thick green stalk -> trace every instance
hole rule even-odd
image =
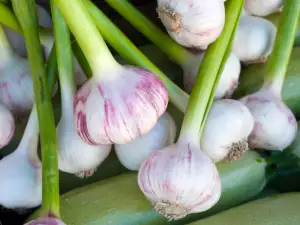
[[[59,201],[58,168],[56,148],[56,135],[53,112],[51,100],[51,96],[47,82],[46,71],[44,67],[44,62],[38,32],[37,14],[34,0],[12,0],[13,9],[24,33],[32,75],[35,97],[35,101],[37,105],[38,118],[39,122],[42,157],[42,168],[43,194],[42,209],[43,213],[59,216]]]
[[[111,68],[115,68],[118,64],[111,54],[102,37],[94,24],[92,19],[89,13],[81,0],[74,0],[70,1],[62,0],[54,0],[54,2],[61,12],[67,22],[70,29],[74,35],[78,43],[85,55],[93,72],[93,75],[99,78],[103,74],[102,71],[108,70]]]
[[[127,0],[106,0],[106,2],[126,19],[138,30],[142,33],[155,44],[167,55],[178,64],[183,65],[185,61],[191,54],[183,47],[176,42],[148,19],[138,10]]]
[[[188,95],[183,91],[176,85],[164,74],[141,52],[137,48],[105,15],[102,11],[95,6],[92,2],[88,0],[84,0],[87,7],[93,17],[96,24],[101,33],[107,42],[116,49],[121,56],[131,63],[136,65],[147,69],[157,75],[164,83],[168,89],[171,102],[180,110],[183,112],[185,111],[188,100]]]
[[[265,80],[263,88],[267,88],[271,86],[275,93],[281,94],[282,87],[285,77],[292,50],[297,30],[299,13],[300,7],[300,0],[286,0],[284,3],[284,7],[281,16],[274,45],[273,51],[267,63]]]
[[[187,138],[197,143],[199,142],[199,136],[198,136],[200,129],[204,123],[210,107],[209,103],[214,92],[213,88],[216,85],[218,76],[221,73],[220,68],[222,69],[222,64],[226,58],[226,54],[228,54],[228,50],[231,46],[232,36],[235,30],[236,24],[239,19],[240,14],[243,4],[243,0],[227,0],[226,5],[226,22],[222,33],[218,39],[212,44],[208,48],[201,64],[199,70],[190,98],[184,118],[180,134],[179,140],[186,140]]]
[[[20,34],[23,34],[22,29],[19,24],[19,23],[12,10],[7,6],[2,3],[0,3],[0,23],[14,30]]]
[[[12,50],[9,42],[3,28],[1,24],[0,25],[0,62],[1,64],[9,58],[12,54]]]

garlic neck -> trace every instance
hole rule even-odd
[[[54,42],[54,40],[53,35],[47,34],[46,35],[42,34],[41,36],[40,34],[41,43],[43,47],[44,52],[44,56],[46,60],[48,60],[50,56],[51,52]]]
[[[75,92],[75,87],[68,85],[64,85],[62,89],[61,87],[61,92],[62,110],[62,120],[66,121],[70,121],[73,125],[74,112],[73,114],[73,104]]]
[[[4,66],[9,61],[13,54],[13,52],[12,50],[9,42],[2,26],[0,24],[0,68]]]

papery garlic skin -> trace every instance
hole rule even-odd
[[[268,91],[260,91],[254,94],[248,95],[240,100],[248,107],[252,114],[254,118],[255,122],[254,128],[251,134],[248,139],[249,144],[251,148],[254,148],[268,150],[277,150],[282,151],[291,144],[296,137],[297,129],[297,122],[294,115],[290,109],[284,104],[280,98],[272,92],[267,90]]]
[[[208,156],[201,150],[199,146],[191,143],[180,143],[180,142],[154,152],[142,163],[138,173],[138,183],[141,190],[149,201],[153,204],[156,211],[170,220],[175,219],[180,219],[191,213],[196,213],[206,211],[217,203],[221,195],[221,181],[216,166]]]
[[[220,78],[218,85],[216,89],[214,99],[220,99],[226,97],[231,97],[231,96],[237,87],[241,69],[241,65],[239,60],[235,54],[231,53],[228,58]],[[186,92],[190,93],[192,89],[198,72],[199,66],[203,59],[205,53],[201,53],[193,56],[186,60],[187,64],[183,66],[184,70],[184,88]]]
[[[234,54],[238,57],[240,61],[246,64],[261,63],[265,62],[270,54],[272,53],[273,48],[277,31],[276,26],[266,19],[252,16],[242,16],[237,27],[232,50]]]
[[[39,219],[31,221],[23,225],[67,225],[64,222],[59,219],[53,218],[39,218]]]
[[[168,102],[168,93],[167,89],[160,79],[145,69],[129,66],[123,66],[119,65],[114,68],[107,71],[106,79],[98,79],[95,75],[81,87],[75,96],[74,103],[75,123],[78,134],[84,141],[91,145],[108,144],[114,143],[117,144],[125,144],[146,133],[154,126],[161,115],[165,112]]]
[[[247,140],[254,126],[254,120],[249,109],[242,103],[238,101],[230,99],[215,100],[209,112],[201,137],[200,142],[201,149],[208,154],[209,157],[215,162],[222,161],[220,160],[226,159],[230,161],[239,159],[248,149],[248,144]]]
[[[123,166],[130,170],[137,171],[144,160],[153,152],[157,150],[165,147],[174,143],[176,135],[176,125],[172,117],[166,112],[159,118],[156,124],[149,132],[142,136],[138,137],[131,142],[127,144],[115,145],[115,150],[118,158]]]
[[[244,5],[244,9],[249,13],[253,15],[265,17],[263,16],[267,16],[273,13],[281,11],[283,6],[283,0],[245,0]]]
[[[0,104],[0,122],[1,126],[0,133],[0,149],[4,147],[10,142],[13,137],[15,129],[15,123],[13,115],[11,113],[4,105]]]
[[[158,6],[157,11],[160,19],[171,37],[180,44],[186,47],[202,49],[206,49],[208,45],[215,41],[220,35],[224,26],[225,20],[225,13],[224,2],[219,0],[193,0],[189,1],[183,0],[157,0]]]

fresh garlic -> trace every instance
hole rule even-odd
[[[138,137],[131,142],[127,144],[116,144],[115,149],[117,156],[123,166],[130,170],[137,171],[144,160],[153,152],[157,150],[165,147],[174,143],[176,134],[176,125],[172,117],[166,112],[159,118],[156,124],[149,132],[142,136]]]
[[[189,1],[183,0],[157,0],[158,6],[157,11],[160,19],[171,37],[180,44],[186,47],[202,49],[206,49],[208,45],[215,41],[221,33],[225,22],[225,13],[224,2],[219,0],[193,0]]]
[[[240,75],[241,67],[239,59],[234,55],[236,54],[231,53],[228,58],[222,73],[217,87],[215,93],[215,99],[220,99],[224,97],[231,97],[231,96],[238,85],[239,75]],[[184,88],[189,94],[193,87],[200,63],[201,63],[205,53],[201,53],[196,55],[191,55],[188,60],[186,60],[187,64],[183,65],[184,73]]]
[[[7,208],[32,208],[41,204],[42,198],[42,176],[41,163],[37,154],[38,138],[38,120],[36,108],[35,106],[32,111],[23,136],[16,150],[12,153],[3,158],[0,162],[0,178],[2,182],[0,186],[0,205],[1,205]]]
[[[0,104],[0,122],[2,131],[1,129],[0,132],[0,149],[4,147],[10,142],[13,137],[15,129],[15,123],[13,115],[11,113],[4,105]]]
[[[254,126],[254,120],[248,108],[243,104],[241,102],[230,99],[221,99],[214,102],[208,115],[200,141],[200,144],[203,151],[206,152],[213,161],[216,162],[226,159],[230,161],[239,159],[248,149],[248,144],[247,140]]]
[[[23,225],[66,225],[62,220],[54,218],[39,218],[39,219],[31,221]]]
[[[244,5],[244,9],[249,13],[253,15],[265,17],[263,16],[267,16],[273,13],[281,11],[283,7],[283,4],[284,0],[245,0]]]
[[[276,26],[269,21],[263,18],[251,16],[241,16],[236,32],[233,44],[233,48],[232,50],[234,54],[238,57],[240,61],[246,64],[261,63],[266,61],[268,57],[272,52],[277,30]]]
[[[156,211],[170,220],[175,219],[180,219],[191,213],[196,213],[206,211],[218,202],[221,195],[221,181],[216,167],[208,155],[201,150],[199,144],[179,142],[163,149],[153,152],[142,164],[138,173],[138,183],[140,188],[148,200],[153,204]]]

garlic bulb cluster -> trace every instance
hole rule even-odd
[[[1,205],[7,208],[31,208],[36,207],[41,204],[42,198],[42,174],[41,163],[37,154],[38,138],[38,120],[36,108],[34,108],[31,114],[21,141],[15,151],[3,158],[0,162],[0,177],[1,181],[0,190],[0,205]]]
[[[155,75],[144,69],[130,66],[122,66],[114,62],[114,65],[100,74],[95,75],[82,86],[76,94],[74,102],[75,123],[78,134],[84,141],[91,145],[108,144],[114,143],[117,144],[124,144],[133,140],[137,137],[145,134],[153,128],[160,116],[165,112],[168,102],[168,93],[167,89],[161,80]]]
[[[260,16],[266,16],[276,12],[282,11],[283,5],[284,0],[245,0],[244,5],[244,9],[249,13],[253,15]]]
[[[0,104],[0,122],[1,126],[0,135],[0,149],[4,147],[10,142],[13,137],[15,129],[15,123],[13,115],[11,113],[4,105]]]
[[[62,220],[54,218],[39,218],[39,219],[31,221],[23,225],[66,225]]]
[[[293,113],[285,104],[277,94],[270,89],[261,90],[261,91],[255,93],[242,98],[241,101],[248,107],[252,114],[254,118],[255,122],[254,128],[251,133],[248,140],[250,147],[253,148],[269,150],[278,150],[282,151],[292,143],[296,136],[297,130],[297,122]]]
[[[232,52],[229,56],[225,65],[215,92],[215,99],[220,99],[224,97],[231,97],[231,96],[238,85],[238,82],[241,69],[241,65],[239,59]],[[201,54],[194,55],[185,61],[188,63],[183,66],[184,70],[184,88],[186,92],[190,93],[194,84],[198,71],[200,63],[201,63],[205,53],[199,53]]]
[[[239,159],[248,149],[248,144],[247,140],[254,126],[254,120],[248,108],[242,103],[238,101],[230,99],[223,99],[214,101],[206,121],[205,126],[203,132],[201,136],[200,143],[202,150],[207,153],[212,160],[216,162],[226,159],[230,161]]]
[[[273,46],[275,41],[277,30],[276,26],[269,21],[263,18],[251,16],[242,16],[237,27],[232,50],[234,54],[238,57],[240,61],[246,64],[261,63],[265,62],[270,54],[272,53]]]
[[[158,149],[161,149],[165,147],[174,143],[176,135],[176,125],[172,117],[166,112],[159,118],[156,124],[149,132],[142,136],[138,137],[132,141],[126,144],[116,144],[115,149],[117,156],[123,166],[130,170],[137,171],[142,163],[150,154]]]
[[[201,212],[207,210],[217,203],[221,195],[221,181],[216,166],[208,156],[200,148],[199,144],[188,143],[184,142],[179,142],[163,149],[153,152],[142,164],[138,173],[138,183],[140,188],[148,200],[153,204],[156,211],[170,220],[183,218],[188,214]]]
[[[216,0],[193,0],[189,1],[183,0],[157,0],[158,6],[157,11],[160,19],[171,37],[180,44],[187,47],[202,49],[206,49],[208,45],[215,41],[221,33],[225,22],[225,14],[224,1]]]

